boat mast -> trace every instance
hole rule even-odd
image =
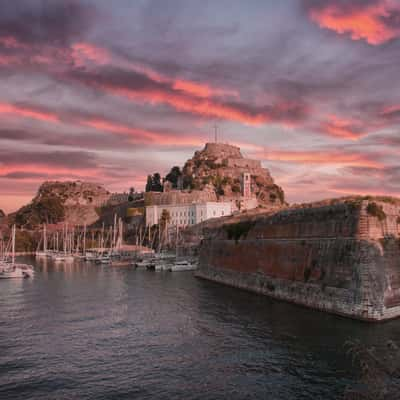
[[[12,265],[16,264],[15,263],[15,240],[16,232],[16,228],[15,223],[12,228]]]
[[[104,248],[103,250],[104,244],[104,221],[102,225],[101,236],[101,254],[103,254]]]
[[[84,225],[83,243],[83,255],[86,255],[86,222]]]
[[[116,245],[117,235],[116,237],[117,231],[117,216],[118,215],[114,214],[114,219],[113,230],[112,247],[113,251],[115,249]]]
[[[43,245],[43,249],[46,254],[47,252],[47,239],[46,224],[44,224],[43,237],[44,244]]]

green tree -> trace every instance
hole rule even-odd
[[[161,182],[161,177],[159,173],[155,173],[154,175],[153,173],[153,191],[163,192],[163,186]]]
[[[61,200],[57,197],[44,197],[35,205],[35,210],[38,216],[39,221],[42,223],[56,223],[62,221],[65,215],[64,211],[64,207]]]
[[[173,188],[177,188],[178,186],[178,181],[179,179],[182,175],[182,173],[179,166],[173,166],[171,170],[166,176],[165,179],[170,182],[172,183]]]
[[[129,191],[128,200],[130,202],[132,202],[134,199],[135,188],[133,187],[131,187]]]
[[[148,175],[147,179],[146,188],[145,187],[146,192],[154,191],[158,192],[162,192],[163,190],[163,186],[161,182],[161,175],[157,172],[152,175]]]
[[[153,183],[152,176],[150,175],[147,176],[147,181],[145,189],[146,192],[148,192],[152,191],[152,181]]]
[[[183,181],[183,188],[186,189],[192,189],[194,185],[194,180],[192,176],[190,175],[185,175]]]

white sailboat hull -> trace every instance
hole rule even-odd
[[[21,279],[33,277],[34,273],[32,268],[30,266],[24,265],[13,265],[15,266],[9,265],[11,266],[6,266],[0,267],[0,279],[12,279],[17,278]]]
[[[178,262],[169,267],[168,271],[172,272],[189,271],[196,270],[198,265],[196,264],[198,263],[192,263],[188,261],[183,261],[185,262]]]

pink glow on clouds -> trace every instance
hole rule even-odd
[[[75,63],[78,67],[86,65],[87,61],[102,65],[109,63],[111,61],[111,57],[109,53],[106,49],[100,48],[89,43],[82,42],[80,43],[75,43],[71,46],[72,52],[72,57]]]
[[[201,146],[204,142],[201,138],[193,137],[187,135],[183,136],[179,136],[171,134],[163,134],[135,128],[122,124],[113,122],[98,118],[94,119],[81,120],[81,124],[101,131],[107,131],[113,133],[127,135],[131,137],[134,143],[151,144],[156,143],[159,145],[190,146]]]
[[[262,153],[255,153],[254,156],[260,159],[287,162],[291,162],[304,164],[335,165],[341,165],[361,167],[383,168],[385,165],[371,158],[366,154],[349,154],[337,151],[285,151],[273,150]]]
[[[31,108],[0,102],[0,114],[9,114],[15,116],[34,119],[49,122],[57,122],[60,120],[56,114],[50,112],[38,110]]]
[[[0,165],[0,177],[8,174],[19,173],[23,173],[30,174],[28,173],[46,175],[50,176],[55,175],[59,177],[64,177],[64,179],[68,179],[72,176],[85,178],[86,177],[95,177],[99,176],[99,170],[95,168],[79,168],[81,169],[59,167],[46,164],[45,158],[42,163],[26,164],[16,164]],[[41,178],[39,179],[35,177],[28,177],[27,180],[44,180]]]
[[[321,130],[331,136],[337,137],[354,141],[358,140],[368,132],[362,132],[361,123],[358,121],[342,118],[332,114],[328,116],[328,120],[321,124]]]
[[[83,66],[90,62],[100,65],[110,64],[115,63],[123,67],[127,67],[138,73],[142,73],[152,80],[161,83],[167,83],[171,84],[173,88],[196,97],[205,98],[228,95],[229,96],[238,97],[238,92],[233,90],[210,87],[210,85],[180,78],[173,78],[159,73],[150,67],[141,63],[126,61],[116,56],[114,56],[106,49],[87,42],[74,43],[71,47],[72,51],[72,57],[77,66]]]
[[[331,191],[341,195],[360,195],[362,196],[367,194],[373,196],[390,196],[399,197],[400,199],[400,191],[391,191],[386,189],[384,190],[375,190],[368,187],[364,189],[352,188],[351,189],[343,187],[340,187],[340,182],[338,182],[336,186],[330,188]]]
[[[235,121],[250,125],[259,125],[271,121],[271,117],[266,114],[261,113],[254,115],[248,112],[211,100],[192,97],[181,95],[177,93],[170,93],[159,90],[145,90],[138,92],[125,88],[116,88],[102,84],[98,84],[102,89],[117,96],[122,96],[138,102],[146,102],[152,104],[158,104],[162,103],[167,104],[180,111],[188,112],[197,115],[201,115],[207,117],[220,118],[228,120]]]
[[[375,3],[354,5],[350,10],[346,10],[340,3],[337,4],[333,1],[327,1],[324,7],[311,8],[309,11],[309,17],[322,28],[332,30],[340,34],[349,34],[352,40],[363,40],[372,45],[380,45],[394,38],[400,37],[400,28],[385,23],[383,19],[390,17],[392,13],[400,11],[400,5],[395,1],[381,0]]]
[[[13,49],[23,49],[27,47],[26,45],[18,41],[15,37],[11,36],[4,36],[0,37],[0,45],[6,47],[4,48]]]

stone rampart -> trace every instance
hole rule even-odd
[[[145,206],[154,205],[181,204],[201,203],[206,202],[213,202],[217,201],[217,197],[214,191],[203,191],[199,190],[187,191],[172,190],[167,192],[149,192],[145,193]]]
[[[261,163],[259,160],[248,159],[244,158],[228,158],[223,161],[223,164],[227,166],[227,167],[236,168],[241,168],[260,169],[262,168]]]
[[[329,206],[290,209],[246,223],[246,221],[208,231],[200,249],[200,264],[197,276],[240,288],[253,291],[301,305],[362,320],[379,321],[400,316],[400,244],[399,239],[400,205],[370,200],[342,201]],[[373,202],[384,214],[375,212],[376,208],[367,207]]]
[[[218,158],[226,159],[227,158],[242,158],[241,152],[239,147],[223,143],[216,143],[210,142],[206,144],[204,149],[201,154],[205,157]]]

